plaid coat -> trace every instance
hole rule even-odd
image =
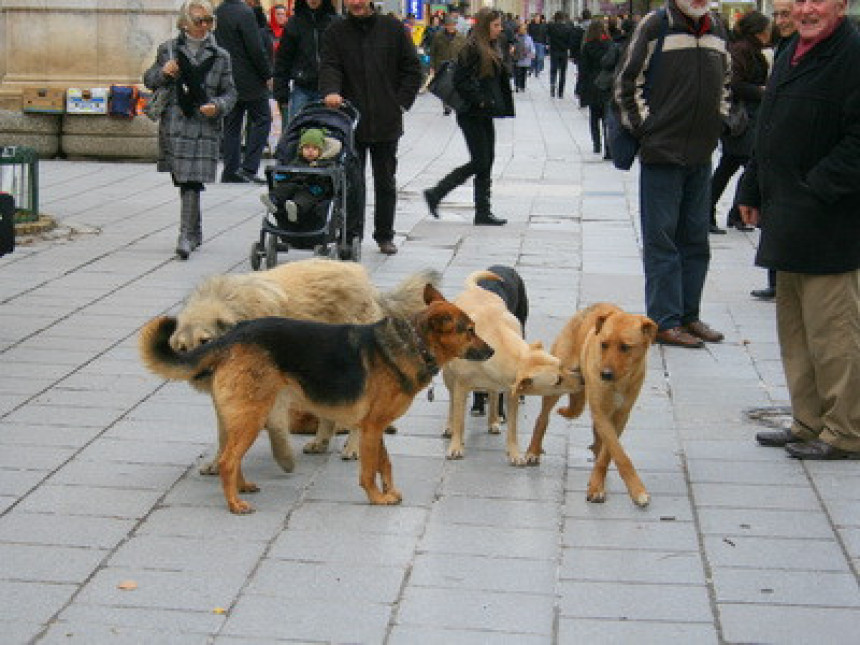
[[[151,90],[166,86],[172,86],[175,81],[163,74],[162,68],[169,58],[175,58],[178,51],[183,51],[191,62],[198,65],[213,56],[217,58],[206,78],[206,91],[210,101],[218,107],[218,115],[214,118],[208,118],[197,112],[192,118],[186,118],[178,105],[175,92],[171,90],[169,101],[159,123],[159,150],[158,171],[171,172],[176,183],[216,181],[223,116],[231,110],[238,98],[233,80],[229,53],[216,44],[214,37],[210,33],[195,58],[188,48],[182,35],[159,45],[155,62],[144,74],[144,84]]]

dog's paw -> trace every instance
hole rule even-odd
[[[303,450],[304,454],[323,454],[327,452],[329,444],[329,440],[325,439],[326,440],[314,440],[309,442],[304,445]]]
[[[481,417],[485,416],[486,413],[484,409],[471,409],[470,412],[470,416],[475,417]]]
[[[526,458],[521,455],[522,454],[509,454],[508,459],[509,465],[516,467],[522,467],[527,465]]]
[[[488,429],[488,433],[496,435],[501,433],[501,421],[497,420],[489,424]]]
[[[463,446],[458,447],[449,447],[445,457],[450,460],[454,460],[463,459],[464,457],[465,450]]]
[[[354,460],[359,460],[359,451],[357,448],[353,448],[348,445],[345,445],[341,452],[341,459],[345,461]]]
[[[200,474],[203,475],[215,476],[219,474],[218,463],[217,458],[200,466],[199,471]]]
[[[587,501],[593,503],[604,503],[606,500],[606,491],[589,491],[586,497]]]
[[[541,457],[539,454],[535,454],[530,452],[527,452],[524,457],[525,465],[530,466],[535,466],[540,465]]]
[[[397,489],[391,489],[390,491],[383,493],[378,493],[370,497],[370,503],[374,505],[395,505],[400,504],[402,500],[402,496]]]
[[[246,515],[251,514],[255,512],[255,508],[249,503],[242,500],[237,500],[236,502],[230,503],[228,505],[230,512],[240,515]]]
[[[632,500],[637,507],[642,508],[647,507],[650,503],[650,495],[646,492],[642,492],[635,496],[632,496]]]
[[[565,406],[558,408],[557,413],[563,417],[571,419],[576,417],[576,416],[569,406]]]
[[[276,458],[276,461],[280,467],[284,472],[289,473],[293,472],[295,466],[295,462],[291,455],[288,459],[287,457]]]
[[[256,493],[260,491],[260,488],[255,483],[246,481],[244,484],[238,487],[240,492],[245,493]]]

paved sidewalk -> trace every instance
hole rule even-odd
[[[624,441],[653,499],[647,510],[634,507],[614,469],[609,472],[610,498],[600,506],[585,502],[591,433],[588,415],[572,423],[554,414],[540,467],[512,468],[505,462],[503,437],[486,434],[484,419],[468,418],[466,459],[446,462],[441,435],[448,395],[438,378],[433,403],[421,394],[387,442],[404,502],[400,507],[371,507],[357,484],[357,464],[330,455],[304,456],[297,436],[298,469],[288,476],[278,470],[263,439],[249,452],[244,469],[261,487],[254,516],[236,517],[227,513],[218,480],[198,474],[199,463],[212,455],[215,423],[210,401],[183,384],[165,384],[143,370],[136,353],[136,331],[151,317],[176,310],[193,286],[208,274],[249,270],[247,254],[259,228],[258,188],[214,184],[203,194],[205,245],[184,264],[172,259],[179,211],[177,191],[150,165],[51,161],[42,163],[43,209],[61,221],[61,231],[0,260],[0,641],[4,643],[365,643],[411,644],[535,643],[855,643],[860,622],[860,474],[855,463],[802,463],[752,441],[759,426],[744,415],[746,409],[787,403],[775,335],[772,304],[753,301],[747,292],[764,284],[765,273],[751,265],[757,235],[734,232],[713,239],[713,257],[702,318],[726,334],[726,341],[699,351],[654,347],[647,379]],[[604,299],[643,311],[636,172],[622,174],[591,152],[586,113],[569,100],[551,100],[546,84],[532,79],[526,93],[517,95],[518,118],[499,122],[493,206],[510,223],[501,229],[472,227],[471,187],[460,188],[442,206],[441,222],[428,218],[420,192],[467,157],[460,133],[432,96],[422,96],[408,117],[399,160],[398,256],[384,257],[367,241],[363,261],[383,289],[425,265],[443,271],[445,294],[456,295],[467,273],[494,263],[514,264],[524,277],[531,300],[528,339],[549,342],[578,307]],[[539,405],[531,398],[524,408],[520,445],[525,446]],[[281,261],[308,257],[293,251]]]

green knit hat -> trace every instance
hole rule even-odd
[[[300,139],[299,146],[302,147],[308,145],[323,149],[325,141],[325,133],[322,129],[314,128],[310,128],[303,131]]]

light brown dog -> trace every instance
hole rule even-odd
[[[454,360],[443,369],[443,380],[450,394],[448,418],[443,435],[452,437],[446,454],[449,459],[461,459],[464,455],[464,428],[466,404],[469,392],[476,390],[488,391],[490,404],[487,418],[490,433],[499,433],[498,392],[508,394],[506,454],[510,464],[520,466],[526,463],[520,450],[517,436],[519,396],[526,394],[548,395],[582,391],[583,385],[579,371],[566,369],[558,358],[546,352],[539,342],[529,345],[522,337],[522,324],[507,308],[504,302],[498,295],[479,286],[478,281],[483,279],[500,280],[498,276],[488,271],[476,271],[466,278],[464,291],[453,301],[475,321],[476,331],[496,351],[491,359],[481,362]]]
[[[645,507],[651,500],[630,459],[620,444],[620,438],[626,426],[632,407],[637,399],[646,373],[648,351],[656,336],[657,325],[646,316],[627,313],[610,303],[599,303],[580,311],[566,324],[550,350],[567,368],[580,367],[585,384],[584,392],[570,395],[568,407],[558,409],[559,414],[568,418],[580,417],[587,400],[592,417],[594,442],[591,447],[596,457],[588,485],[587,500],[598,503],[606,500],[605,479],[610,460],[614,461],[634,503]],[[536,421],[526,460],[533,465],[539,463],[550,413],[560,396],[544,397],[540,414]]]
[[[424,308],[423,295],[425,284],[439,284],[438,272],[427,270],[412,275],[391,291],[382,293],[373,285],[365,268],[357,263],[344,263],[321,259],[310,259],[286,263],[268,271],[213,276],[201,283],[192,293],[177,316],[176,331],[170,336],[170,345],[176,352],[186,352],[220,337],[241,321],[268,316],[280,316],[331,323],[368,323],[377,321],[386,315],[411,315]],[[285,397],[278,399],[266,424],[274,458],[286,472],[292,471],[294,463],[289,437],[290,430],[316,431],[316,437],[304,446],[305,453],[321,453],[327,451],[334,429],[330,422],[318,424],[316,419],[288,407]],[[219,447],[215,458],[201,467],[202,474],[218,474],[218,458],[227,438],[219,420]],[[341,453],[344,459],[356,459],[358,452],[358,435],[352,432]]]
[[[229,511],[242,514],[254,509],[237,494],[259,490],[242,473],[241,460],[262,429],[276,400],[283,392],[302,409],[360,431],[360,482],[372,504],[393,504],[401,502],[401,495],[394,485],[391,466],[382,435],[391,422],[405,413],[418,392],[428,385],[441,366],[455,358],[486,360],[494,351],[476,335],[471,319],[428,284],[425,290],[426,308],[411,318],[388,317],[372,325],[336,325],[271,317],[244,322],[223,336],[188,353],[176,353],[168,343],[177,320],[167,317],[156,318],[143,327],[138,344],[143,362],[152,371],[168,379],[207,381],[227,439],[219,460],[219,471]]]

